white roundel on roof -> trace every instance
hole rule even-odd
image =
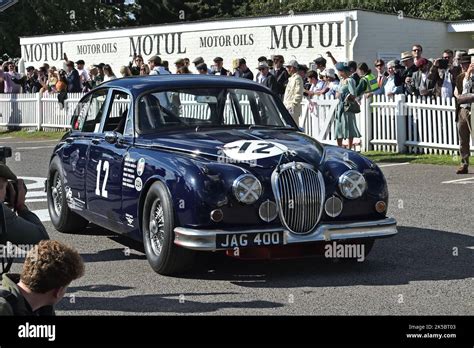
[[[277,156],[278,156],[288,151],[288,149],[285,145],[278,143],[274,142],[270,142],[263,140],[240,140],[224,145],[223,150],[224,154],[228,157],[234,160],[241,161],[246,161],[255,160]]]

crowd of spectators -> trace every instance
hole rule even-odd
[[[461,69],[452,50],[446,49],[439,59],[428,59],[423,56],[422,45],[415,44],[411,51],[403,52],[399,59],[386,62],[380,59],[376,60],[373,65],[375,73],[372,73],[368,63],[357,64],[354,60],[347,62],[351,69],[351,75],[357,84],[364,83],[360,88],[371,94],[384,94],[388,96],[403,94],[419,96],[452,97],[455,80]],[[0,93],[15,93],[60,92],[66,88],[68,92],[85,92],[104,82],[117,77],[110,66],[103,63],[86,66],[84,60],[70,61],[65,54],[63,66],[59,69],[46,63],[37,68],[30,66],[26,68],[26,74],[20,75],[18,68],[13,60],[0,61]],[[245,58],[234,59],[232,71],[225,68],[221,57],[216,57],[210,67],[201,56],[192,61],[196,73],[239,77],[253,80],[266,85],[269,74],[276,78],[276,87],[273,86],[273,79],[269,86],[283,98],[288,80],[290,76],[285,66],[284,56],[274,55],[269,59],[261,56],[254,66],[258,72],[255,77]],[[298,64],[297,71],[303,79],[305,88],[304,95],[334,95],[339,81],[334,68],[326,68],[327,60],[321,56],[314,60],[311,70],[305,65]],[[141,55],[136,55],[129,65],[120,67],[120,77],[147,75],[170,74],[169,64],[158,56],[153,56],[146,63]],[[190,58],[180,58],[174,62],[175,74],[191,74]],[[327,55],[335,66],[337,62],[329,51]],[[362,82],[358,80],[365,76]],[[374,77],[377,83],[376,88]]]
[[[310,99],[320,96],[331,96],[340,100],[341,104],[349,100],[359,100],[362,96],[383,95],[390,97],[400,94],[422,97],[453,97],[456,85],[456,79],[462,71],[459,60],[463,52],[454,53],[451,49],[443,50],[441,58],[429,59],[423,56],[423,47],[419,44],[413,44],[411,51],[402,52],[399,59],[386,62],[379,58],[372,63],[349,61],[339,63],[330,52],[325,52],[335,68],[327,67],[328,60],[321,55],[312,62],[309,67],[294,60],[285,63],[285,58],[281,55],[274,55],[269,58],[262,56],[254,63],[248,63],[245,58],[233,59],[232,69],[226,69],[223,65],[223,57],[215,57],[209,66],[201,56],[191,61],[189,58],[179,58],[174,63],[174,72],[170,71],[169,62],[156,55],[145,61],[142,55],[134,55],[132,62],[120,68],[120,77],[127,77],[151,75],[190,74],[192,69],[196,74],[209,75],[221,75],[252,80],[267,87],[280,97],[293,118],[298,123],[304,98]],[[65,53],[63,68],[59,69],[46,63],[38,68],[31,66],[27,67],[25,76],[20,75],[16,65],[10,60],[3,63],[0,72],[0,93],[60,93],[59,102],[67,98],[67,93],[86,92],[107,81],[117,78],[110,65],[103,63],[92,65],[87,68],[83,60],[71,62]],[[344,119],[341,113],[342,124],[335,124],[341,128],[340,135],[350,139],[359,136],[357,126],[351,117]],[[254,77],[253,68],[258,72]],[[348,127],[354,131],[347,133]]]
[[[350,68],[350,76],[355,80],[358,93],[372,95],[382,94],[388,96],[399,94],[433,97],[452,97],[454,93],[455,81],[461,70],[457,61],[460,55],[455,56],[452,50],[446,49],[438,59],[428,59],[423,56],[422,45],[414,44],[411,51],[401,52],[400,59],[386,62],[378,58],[373,64],[373,73],[369,64],[365,62],[358,64],[354,61],[346,62]],[[300,63],[293,67],[294,63],[285,65],[285,58],[279,54],[268,58],[263,56],[253,65],[249,66],[245,58],[234,59],[232,69],[225,69],[222,57],[215,57],[212,65],[208,65],[201,56],[192,60],[193,69],[189,58],[181,58],[175,61],[173,74],[192,74],[191,69],[200,74],[223,75],[249,79],[265,85],[283,99],[289,79],[293,75],[288,71],[293,69],[303,80],[303,95],[311,97],[325,95],[336,97],[340,79],[334,68],[327,68],[327,60],[320,56],[311,63],[311,69]],[[86,92],[107,81],[117,78],[110,65],[103,63],[86,66],[84,60],[70,61],[65,53],[63,65],[60,69],[45,63],[40,67],[27,66],[25,74],[19,74],[17,66],[13,60],[0,61],[0,93],[55,93],[68,92],[73,93]],[[171,74],[169,63],[154,55],[147,61],[140,55],[135,55],[129,65],[120,67],[120,77]],[[338,63],[330,52],[325,52],[334,65]],[[254,76],[252,68],[259,72]]]

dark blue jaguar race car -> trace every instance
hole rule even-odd
[[[58,231],[72,233],[84,229],[89,222],[143,242],[149,263],[156,272],[168,275],[183,271],[192,265],[197,251],[224,251],[230,256],[242,258],[273,258],[296,257],[314,254],[326,243],[361,243],[368,254],[375,238],[391,236],[397,233],[395,220],[387,217],[388,189],[383,173],[374,163],[354,152],[322,144],[301,132],[279,99],[263,86],[243,79],[214,76],[173,75],[119,79],[106,83],[83,97],[72,118],[72,128],[57,145],[51,158],[47,183],[48,205],[52,222]]]

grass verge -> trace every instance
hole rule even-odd
[[[458,155],[443,155],[421,154],[405,154],[391,153],[376,151],[369,151],[362,154],[373,161],[377,163],[405,163],[405,162],[417,164],[424,164],[445,165],[454,166],[459,165],[460,159]]]
[[[0,130],[0,140],[3,138],[7,138],[14,137],[12,138],[31,139],[38,139],[53,140],[57,140],[61,139],[65,132],[61,131],[57,132],[33,131],[25,130],[14,131],[4,130]]]

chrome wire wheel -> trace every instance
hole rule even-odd
[[[51,187],[51,191],[53,202],[54,211],[57,216],[61,216],[62,209],[62,205],[64,192],[63,192],[61,180],[60,175],[58,171],[56,171],[53,178],[53,183]]]
[[[158,256],[161,254],[164,242],[165,235],[164,226],[164,214],[160,199],[156,199],[153,204],[150,215],[149,230],[149,236],[152,248],[154,253]]]

